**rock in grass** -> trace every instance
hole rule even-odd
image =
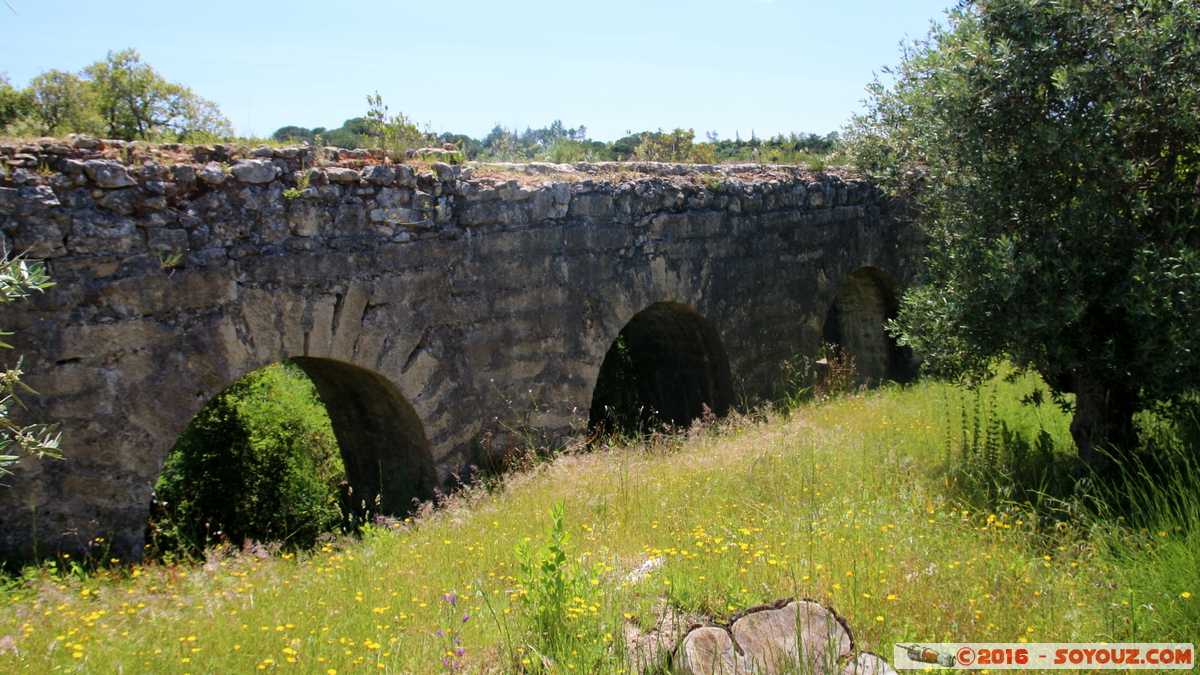
[[[749,610],[728,628],[710,626],[692,629],[682,640],[672,662],[672,672],[682,675],[769,675],[800,672],[818,675],[888,675],[896,672],[881,658],[869,652],[853,655],[853,640],[848,627],[832,610],[812,601],[781,601]]]
[[[851,653],[852,645],[851,637],[833,612],[814,601],[791,602],[781,609],[769,609],[748,614],[733,623],[731,632],[747,663],[748,672],[775,673],[798,669],[818,675],[840,672],[839,662]]]
[[[690,631],[684,638],[680,646],[673,669],[675,673],[702,675],[736,675],[740,672],[737,655],[730,635],[725,629],[718,627],[701,627]]]

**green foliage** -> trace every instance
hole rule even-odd
[[[533,155],[529,147],[524,144],[516,132],[498,125],[483,139],[482,145],[487,149],[486,159],[497,161],[518,162],[529,161]]]
[[[369,127],[366,118],[358,117],[346,120],[341,127],[324,131],[314,136],[317,145],[351,149],[366,148],[371,144],[367,134]]]
[[[770,139],[759,139],[753,133],[750,139],[742,139],[739,134],[733,139],[718,139],[716,132],[708,133],[709,142],[713,144],[720,161],[750,162],[772,164],[808,164],[811,170],[821,171],[828,164],[844,164],[845,160],[841,153],[842,145],[839,133],[835,131],[823,136],[811,133],[791,133],[787,135],[780,134]]]
[[[522,599],[532,620],[533,633],[537,636],[540,650],[552,659],[569,653],[579,631],[588,629],[580,624],[587,623],[591,601],[596,596],[589,576],[572,555],[571,535],[565,523],[565,501],[560,499],[556,501],[549,513],[550,523],[546,526],[541,547],[535,553],[527,540],[520,541],[514,548],[522,574]],[[589,634],[587,640],[594,636]]]
[[[527,128],[523,131],[497,124],[484,138],[478,140],[466,135],[447,132],[435,137],[421,131],[404,115],[391,116],[377,93],[368,98],[370,108],[367,117],[347,120],[342,127],[331,130],[320,128],[310,129],[292,125],[281,127],[272,136],[273,140],[284,143],[307,143],[348,148],[408,148],[433,143],[453,143],[466,160],[517,162],[541,161],[557,163],[645,160],[703,163],[750,162],[777,164],[807,164],[812,170],[823,170],[827,164],[844,164],[845,159],[841,152],[841,140],[837,131],[826,135],[792,133],[768,139],[720,139],[711,131],[706,142],[696,142],[693,130],[682,130],[632,133],[616,141],[607,143],[588,139],[586,127],[569,128],[559,119],[540,129]]]
[[[203,142],[233,136],[232,126],[221,114],[217,104],[198,96],[188,87],[168,82],[148,64],[143,63],[135,50],[128,49],[109,53],[106,59],[93,63],[78,74],[55,70],[48,71],[33,78],[26,89],[18,91],[9,84],[6,78],[0,78],[0,131],[16,135],[64,135],[68,133],[84,133],[125,140]]]
[[[22,454],[40,458],[46,456],[60,458],[59,447],[60,435],[56,433],[57,425],[37,424],[22,426],[9,419],[9,411],[20,402],[17,396],[18,389],[33,393],[32,389],[21,382],[22,370],[20,361],[14,366],[6,366],[0,373],[0,477],[13,474],[9,468],[19,462]],[[6,303],[27,297],[31,290],[41,290],[52,285],[42,263],[31,263],[19,257],[13,258],[6,257],[0,264],[0,302]],[[11,346],[0,341],[0,347],[11,348]],[[12,334],[0,332],[0,336]]]
[[[282,127],[274,132],[271,137],[274,141],[281,143],[292,143],[307,142],[315,144],[317,136],[326,131],[323,127],[312,129],[290,125]]]
[[[469,159],[512,162],[545,161],[557,163],[570,163],[580,161],[601,161],[614,159],[606,144],[588,140],[586,127],[568,128],[559,120],[555,120],[550,126],[538,129],[527,128],[522,132],[499,125],[495,126],[482,141],[457,142],[460,148],[465,150]],[[478,151],[471,152],[476,143],[479,147]]]
[[[619,139],[611,144],[610,148],[618,160],[625,161],[633,158],[636,151],[643,141],[643,139],[652,132],[641,132],[634,134],[629,134]]]
[[[642,373],[646,363],[635,363],[634,355],[630,352],[627,336],[623,333],[619,333],[606,355],[602,367],[602,376],[598,377],[592,400],[604,402],[604,410],[592,410],[589,416],[589,437],[602,438],[614,435],[621,435],[635,438],[645,435],[661,423],[656,410],[646,402],[647,383]]]
[[[677,128],[667,134],[660,129],[657,133],[645,135],[634,153],[636,159],[644,161],[675,162],[685,162],[703,164],[715,163],[717,159],[715,147],[710,143],[695,143],[695,132],[691,129],[685,130]]]
[[[457,134],[446,132],[439,136],[437,140],[443,144],[449,143],[454,144],[460,153],[462,153],[465,159],[474,159],[480,155],[483,151],[483,146],[481,142],[464,134]]]
[[[31,100],[30,119],[38,135],[64,135],[71,132],[95,134],[102,133],[100,119],[98,115],[92,90],[87,81],[72,73],[51,69],[33,78],[27,90]]]
[[[433,140],[431,134],[423,133],[404,113],[389,114],[388,106],[384,104],[381,95],[377,92],[367,97],[369,108],[366,119],[366,134],[369,138],[371,147],[383,150],[390,155],[403,159],[407,150],[428,145]]]
[[[1056,464],[1071,462],[1069,421],[1055,405],[1024,405],[1018,399],[1045,385],[1028,374],[1015,380],[996,379],[971,392],[933,380],[858,393],[735,422],[727,432],[690,435],[677,452],[663,453],[644,445],[558,458],[492,489],[467,489],[401,523],[363,528],[362,538],[330,541],[307,554],[263,556],[228,548],[213,551],[204,567],[143,563],[71,574],[62,563],[37,567],[0,584],[1,625],[17,646],[0,655],[3,672],[37,672],[86,666],[91,672],[242,673],[289,658],[327,670],[430,673],[461,664],[460,673],[661,673],[639,645],[675,647],[673,633],[626,640],[669,616],[687,625],[697,612],[720,624],[747,607],[789,596],[812,598],[838,609],[853,629],[857,649],[883,653],[919,634],[963,642],[1077,642],[1194,641],[1200,623],[1200,467],[1157,490],[1135,470],[1122,491],[1145,499],[1123,520],[1064,503],[1055,511],[1031,489],[1003,498],[959,466],[981,460],[975,450],[995,446],[997,471],[1027,472],[1010,464],[1017,448],[1039,439]],[[571,597],[561,631],[569,642],[555,655],[535,636],[526,580],[512,543],[527,540],[535,565],[549,540],[544,507],[561,500],[571,505],[562,518],[567,565],[588,573],[592,594]],[[973,429],[1002,426],[1009,430],[992,438]]]
[[[222,117],[217,104],[197,96],[186,86],[168,82],[148,64],[143,63],[135,50],[127,49],[117,52],[110,52],[105,60],[99,61],[84,69],[105,136],[125,140],[153,140],[168,139],[187,142],[197,142],[233,135],[229,121]]]
[[[319,535],[332,529],[340,522],[339,485],[345,478],[339,451],[327,414],[312,383],[297,366],[286,361],[252,372],[212,399],[195,417],[170,451],[155,489],[150,539],[157,554],[179,551],[196,553],[221,540],[241,544],[244,540],[281,541],[290,547],[310,547]]]
[[[520,542],[514,547],[523,576],[523,585],[527,593],[524,597],[529,604],[536,619],[538,632],[556,635],[560,632],[569,602],[579,585],[579,572],[569,560],[570,534],[564,527],[565,502],[557,500],[550,512],[551,523],[545,529],[546,538],[540,550],[535,554],[527,542]]]
[[[285,189],[282,193],[285,199],[290,200],[298,198],[309,188],[312,174],[308,171],[304,171],[300,177],[296,180],[296,188]]]
[[[283,143],[308,143],[319,146],[327,146],[348,149],[381,149],[393,156],[402,158],[408,149],[428,146],[438,139],[427,131],[423,131],[403,113],[391,114],[380,94],[367,95],[368,109],[366,116],[347,119],[340,128],[329,129],[318,127],[311,129],[292,125],[281,127],[272,134],[272,140]]]
[[[0,73],[0,132],[4,132],[10,126],[25,118],[32,105],[28,92],[14,88],[6,75]]]
[[[184,255],[184,251],[180,250],[173,250],[169,251],[158,251],[158,261],[161,269],[169,273],[173,272],[177,267],[181,266]]]
[[[1073,434],[1084,462],[1097,465],[1105,454],[1120,455],[1137,443],[1132,414],[1157,405],[1184,403],[1200,377],[1200,334],[1193,329],[1200,312],[1200,204],[1195,200],[1200,161],[1200,31],[1200,5],[1159,0],[1092,3],[1081,0],[975,0],[952,11],[947,26],[935,26],[927,38],[908,45],[890,86],[878,80],[870,86],[869,111],[853,121],[850,139],[858,165],[897,192],[916,198],[920,221],[932,239],[922,285],[908,293],[895,328],[935,372],[981,382],[1001,355],[1043,375],[1055,394],[1076,393]]]

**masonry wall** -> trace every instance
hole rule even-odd
[[[449,483],[471,463],[483,432],[526,424],[564,442],[583,430],[597,374],[614,337],[633,315],[656,301],[684,302],[712,321],[723,341],[739,398],[749,401],[775,393],[785,361],[817,354],[826,317],[845,279],[868,266],[902,286],[911,279],[923,238],[872,185],[837,174],[815,175],[790,167],[695,167],[659,164],[533,165],[522,167],[394,164],[364,151],[135,145],[81,138],[0,144],[0,227],[6,247],[46,261],[56,286],[29,300],[0,307],[0,329],[9,330],[32,388],[20,420],[61,421],[66,461],[24,461],[0,497],[0,552],[29,553],[35,527],[41,550],[77,547],[104,536],[125,556],[139,552],[152,489],[168,449],[201,405],[245,373],[285,358],[304,357],[368,373],[412,406],[429,449],[409,450],[416,473],[425,451],[433,467],[423,489]],[[354,377],[330,383],[352,389]]]

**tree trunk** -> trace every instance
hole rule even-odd
[[[1136,409],[1136,396],[1124,386],[1098,379],[1076,374],[1072,379],[1075,396],[1075,412],[1069,429],[1077,447],[1082,472],[1103,475],[1115,469],[1136,446],[1137,432],[1133,422],[1133,416]]]

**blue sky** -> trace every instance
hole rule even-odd
[[[717,132],[723,137],[835,131],[861,106],[865,86],[882,66],[898,62],[900,40],[922,36],[954,0],[609,0],[602,2],[523,0],[443,0],[374,2],[218,0],[193,1],[9,0],[20,16],[0,5],[0,67],[18,87],[45,69],[78,70],[115,50],[133,47],[167,79],[190,86],[197,94],[217,102],[240,134],[265,136],[284,124],[334,127],[366,111],[365,96],[377,90],[389,106],[434,129],[482,137],[497,123],[519,128],[544,126],[559,118],[569,127],[585,124],[592,139],[613,141],[631,130],[683,127]]]

